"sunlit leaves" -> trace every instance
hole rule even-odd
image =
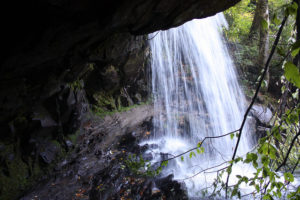
[[[296,41],[292,46],[292,50],[296,50],[296,49],[300,48],[300,40]]]
[[[276,48],[277,52],[280,56],[284,57],[285,55],[286,54],[284,49],[282,48],[284,47],[277,46]]]
[[[300,88],[300,74],[298,68],[294,64],[290,62],[286,62],[284,66],[284,74],[287,80],[292,83],[299,88]]]
[[[192,150],[189,155],[189,158],[192,158],[194,155],[196,158],[196,155]]]
[[[182,155],[181,157],[181,161],[183,162],[184,161],[184,157]]]
[[[264,19],[261,20],[261,25],[263,30],[267,30],[269,26],[268,21],[267,21]]]
[[[287,5],[287,7],[285,11],[286,15],[292,15],[296,16],[298,7],[298,4],[296,2],[292,2],[294,3]]]
[[[286,182],[293,182],[294,181],[294,177],[293,174],[289,173],[291,172],[288,172],[284,173],[284,178]]]
[[[166,161],[168,160],[164,161],[161,163],[161,167],[162,166],[166,167],[168,165],[168,161]]]
[[[277,14],[275,13],[272,18],[272,22],[276,25],[277,25],[277,26],[281,24],[281,22],[278,18]]]
[[[300,50],[300,40],[297,41],[292,45],[291,52],[292,57],[294,57],[298,55]]]
[[[299,54],[299,52],[300,48],[295,48],[297,49],[292,50],[291,54],[292,56],[293,57],[294,57]]]
[[[276,154],[277,150],[276,149],[272,144],[268,143],[263,143],[265,144],[262,144],[258,150],[258,151],[260,154],[269,156],[272,159],[276,159]]]

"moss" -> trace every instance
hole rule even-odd
[[[80,131],[78,130],[73,134],[71,134],[66,137],[74,144],[76,144],[79,134],[80,136]]]
[[[57,161],[66,156],[66,152],[64,148],[62,148],[60,143],[56,140],[52,140],[51,143],[55,145],[59,149],[59,153],[56,157],[55,161],[46,167],[41,167],[38,159],[34,159],[31,157],[26,158],[26,162],[21,158],[21,154],[17,152],[20,148],[18,142],[8,144],[0,142],[0,144],[5,149],[0,152],[0,157],[3,162],[1,163],[0,168],[0,199],[8,200],[17,198],[25,191],[31,188],[42,175],[48,174],[51,170],[56,165]]]
[[[4,158],[5,165],[3,166],[1,164],[0,179],[0,199],[13,199],[17,198],[20,193],[28,188],[32,180],[28,179],[29,175],[29,168],[27,164],[23,162],[19,155],[14,154],[14,145],[12,144],[8,144],[10,145],[5,145],[5,150],[1,153],[1,157]],[[13,158],[8,159],[8,155],[13,155]]]
[[[54,162],[51,163],[48,168],[50,169],[56,165],[57,161],[58,161],[63,158],[67,155],[67,152],[57,140],[51,140],[51,143],[55,145],[57,147],[58,151],[58,153],[54,161]]]
[[[75,91],[83,89],[83,81],[81,80],[76,80],[68,84],[73,91]]]
[[[132,110],[134,108],[144,105],[148,105],[149,103],[149,101],[145,102],[144,102],[140,104],[135,104],[131,106],[123,107],[119,105],[118,108],[119,109],[115,109],[111,111],[106,111],[100,107],[94,106],[93,108],[94,114],[103,118],[104,117],[108,115],[112,115],[116,113],[120,113]]]
[[[51,140],[51,143],[55,145],[57,148],[61,148],[61,144],[56,140]]]
[[[114,98],[110,95],[102,92],[101,93],[97,93],[93,95],[93,96],[97,103],[96,106],[97,104],[97,108],[100,112],[103,111],[108,111],[117,109],[117,107],[116,107]]]

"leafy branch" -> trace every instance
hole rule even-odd
[[[245,113],[244,118],[242,122],[241,126],[239,130],[239,134],[237,142],[235,148],[232,158],[234,161],[237,151],[240,141],[243,129],[248,115],[257,97],[259,91],[261,87],[263,81],[266,74],[271,60],[274,54],[278,43],[284,26],[286,22],[288,17],[286,15],[283,20],[280,27],[275,40],[273,44],[271,52],[266,63],[262,74],[257,87],[254,95],[249,106],[248,107]],[[228,173],[227,177],[225,190],[226,196],[227,199],[228,184],[230,176],[230,173]]]

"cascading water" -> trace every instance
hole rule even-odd
[[[179,154],[196,146],[198,142],[208,136],[219,136],[238,129],[241,124],[246,107],[245,98],[238,84],[236,74],[233,63],[223,42],[221,33],[222,27],[227,25],[223,15],[218,13],[216,16],[198,20],[194,20],[176,28],[151,34],[150,46],[152,54],[152,88],[155,112],[154,123],[154,131],[152,135],[152,139],[144,142],[149,144],[153,143],[152,147],[157,147],[150,150],[154,155],[154,159],[158,160],[162,157],[156,155],[165,155],[164,158]],[[176,180],[185,180],[190,196],[199,196],[198,192],[212,183],[215,176],[208,174],[200,174],[192,178],[188,178],[202,170],[231,159],[236,141],[228,136],[217,139],[208,139],[203,144],[205,153],[189,158],[188,154],[183,157],[184,161],[180,158],[174,159],[162,173],[167,174],[173,173]],[[239,149],[239,154],[247,152],[251,146],[246,137],[242,137]]]

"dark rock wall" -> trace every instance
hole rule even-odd
[[[126,41],[126,34],[130,33],[135,35],[147,33],[176,26],[194,18],[201,18],[212,15],[233,5],[240,0],[229,0],[225,1],[213,0],[151,0],[147,1],[141,0],[80,0],[72,1],[64,0],[60,1],[52,0],[39,1],[31,0],[22,2],[9,1],[1,5],[2,9],[6,11],[0,14],[10,13],[1,17],[3,34],[1,44],[3,51],[0,61],[1,65],[0,72],[0,124],[6,124],[15,118],[18,113],[30,110],[32,106],[59,91],[62,82],[69,83],[78,80],[87,70],[86,66],[90,64],[90,53],[96,49],[104,47],[107,39],[118,33],[124,34]],[[129,72],[127,67],[123,72]],[[123,41],[120,36],[119,41]],[[121,48],[117,51],[122,52]]]
[[[100,46],[90,53],[89,60],[94,63],[94,67],[93,72],[88,74],[85,78],[86,82],[85,89],[90,102],[94,104],[95,108],[102,110],[99,112],[118,110],[122,110],[122,107],[126,107],[141,103],[146,101],[149,89],[147,84],[149,68],[149,48],[147,44],[147,36],[133,36],[125,33],[123,34],[116,34],[110,37],[105,41],[103,46]]]
[[[21,79],[14,80],[11,84],[1,86],[12,86],[13,91],[4,87],[2,92],[7,91],[1,98],[4,113],[1,117],[0,158],[0,199],[13,199],[25,191],[40,177],[51,173],[51,169],[57,161],[73,149],[75,141],[71,138],[78,137],[80,127],[87,126],[90,114],[99,114],[103,116],[108,113],[119,111],[126,107],[145,102],[148,96],[147,75],[146,71],[148,64],[149,50],[146,36],[135,36],[125,34],[115,34],[109,37],[100,45],[89,51],[86,62],[71,61],[76,63],[72,69],[64,69],[60,72],[61,67],[52,63],[44,63],[43,67],[49,67],[49,72],[43,72],[35,68]]]

